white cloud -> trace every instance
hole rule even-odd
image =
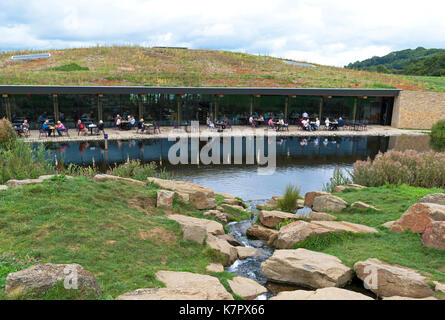
[[[162,1],[144,0],[83,0],[71,1],[49,0],[30,1],[20,0],[0,0],[0,50],[31,48],[36,49],[60,48],[101,44],[128,44],[182,46],[197,48],[221,49],[273,55],[286,58],[339,66],[376,55],[383,55],[391,51],[420,46],[429,47],[445,47],[443,36],[445,21],[442,16],[445,8],[445,3],[433,0],[416,1],[388,0],[361,1],[343,0],[330,1],[324,0],[256,0],[194,1],[166,0]]]

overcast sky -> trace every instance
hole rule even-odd
[[[420,46],[428,48],[437,47],[445,48],[445,0],[375,0],[371,1],[353,0],[307,0],[226,0],[222,1],[204,0],[161,0],[157,1],[141,0],[40,0],[36,1],[12,0],[0,0],[0,50],[23,49],[48,49],[98,45],[131,44],[147,46],[183,46],[196,49],[217,49],[246,52],[338,66],[377,55],[384,55],[392,51]]]

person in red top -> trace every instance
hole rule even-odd
[[[85,134],[87,134],[88,131],[84,124],[80,121],[82,120],[78,120],[77,127],[80,134],[81,132]]]

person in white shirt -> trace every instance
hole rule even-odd
[[[326,128],[329,128],[330,127],[330,123],[329,118],[326,118],[325,123]]]

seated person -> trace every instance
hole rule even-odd
[[[215,127],[214,123],[210,120],[209,121],[209,128],[211,129],[215,129]]]
[[[255,122],[252,115],[249,117],[249,122],[253,128],[254,127],[256,126],[255,123]]]
[[[343,127],[344,125],[344,121],[341,116],[340,118],[339,116],[338,123],[338,127]]]
[[[275,123],[271,117],[268,122],[268,126],[271,128],[274,128],[275,127]]]
[[[330,123],[329,118],[326,118],[325,123],[326,128],[330,129]]]
[[[48,137],[51,136],[52,131],[54,130],[50,128],[49,124],[49,120],[45,120],[45,123],[44,121],[42,125],[42,129],[45,133],[46,131],[48,135]]]
[[[88,133],[88,129],[85,126],[80,119],[79,119],[77,123],[78,134],[79,133],[84,133],[86,135]]]
[[[121,129],[121,120],[122,122],[121,117],[120,115],[117,115],[115,123],[115,126],[120,129]]]
[[[131,127],[134,127],[136,122],[135,118],[132,116],[130,119],[130,123]]]
[[[101,130],[105,135],[104,128],[104,124],[102,120],[100,120],[98,126],[97,131],[98,129],[98,134]]]
[[[67,129],[60,120],[59,122],[58,120],[56,127],[55,125],[55,129],[56,129],[59,136],[62,136],[62,132],[66,132],[67,130]]]
[[[28,121],[27,122],[26,118],[21,126],[22,131],[25,135],[26,136],[30,135],[29,134],[29,126],[30,128]]]
[[[140,121],[139,121],[137,126],[138,130],[139,130],[143,133],[145,131],[144,120],[145,119],[141,118]]]
[[[313,130],[318,130],[318,129],[320,125],[320,121],[316,116],[315,122],[311,123],[311,125]]]

